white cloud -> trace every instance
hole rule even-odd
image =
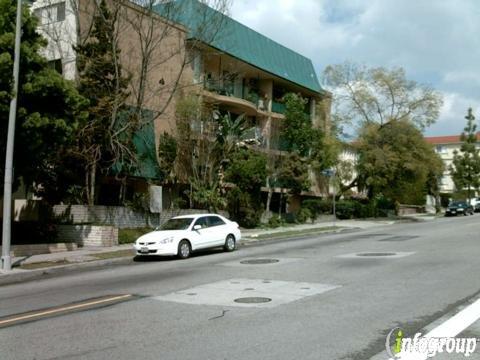
[[[363,63],[370,66],[400,66],[406,69],[408,77],[422,83],[428,83],[445,94],[445,102],[440,119],[428,132],[441,135],[461,132],[464,126],[463,117],[469,105],[478,108],[478,100],[473,97],[480,93],[480,76],[478,72],[478,60],[480,56],[480,8],[478,0],[403,0],[300,0],[234,0],[232,16],[241,22],[312,59],[319,75],[327,64],[341,63],[347,60]]]

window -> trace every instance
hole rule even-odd
[[[48,62],[49,67],[55,70],[60,74],[64,73],[63,72],[62,66],[62,62],[61,59],[57,59]]]
[[[446,146],[441,145],[437,145],[436,148],[436,152],[439,153],[446,153],[447,151],[448,150],[444,147]]]
[[[65,2],[59,2],[59,3],[47,6],[40,8],[34,10],[34,14],[39,20],[39,25],[45,25],[50,24],[56,22],[64,21],[66,16],[66,9]]]
[[[199,225],[201,225],[202,228],[206,228],[208,227],[207,218],[208,217],[202,217],[198,219],[197,220],[194,225],[194,226]]]
[[[216,216],[209,216],[208,218],[209,226],[211,227],[216,226],[225,225],[225,222],[220,218]]]

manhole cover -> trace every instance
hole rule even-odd
[[[253,259],[251,260],[246,260],[239,262],[242,264],[246,264],[255,265],[266,264],[277,263],[280,261],[276,259]]]
[[[385,253],[377,252],[373,252],[371,253],[361,253],[357,254],[357,256],[370,257],[379,257],[394,256],[398,254],[394,253],[390,253],[384,252]]]
[[[262,297],[245,297],[243,298],[238,298],[234,300],[235,302],[240,303],[254,304],[261,303],[266,303],[271,301],[273,299]]]

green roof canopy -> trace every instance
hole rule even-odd
[[[190,34],[189,36],[258,68],[315,92],[321,92],[322,90],[311,60],[295,52],[223,14],[196,0],[176,0],[169,3],[155,6],[155,11],[174,22],[179,23],[188,28]]]

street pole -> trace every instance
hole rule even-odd
[[[335,229],[336,225],[336,169],[332,169],[333,189],[333,226]]]
[[[17,100],[19,77],[20,53],[22,18],[22,4],[21,0],[17,0],[17,6],[14,55],[13,80],[14,78],[13,89],[13,95],[10,106],[6,151],[5,168],[4,188],[3,207],[3,220],[2,243],[2,269],[5,271],[11,271],[11,266],[10,248],[11,242],[11,226],[12,204],[12,190],[13,168],[13,161],[14,143],[17,106]]]

